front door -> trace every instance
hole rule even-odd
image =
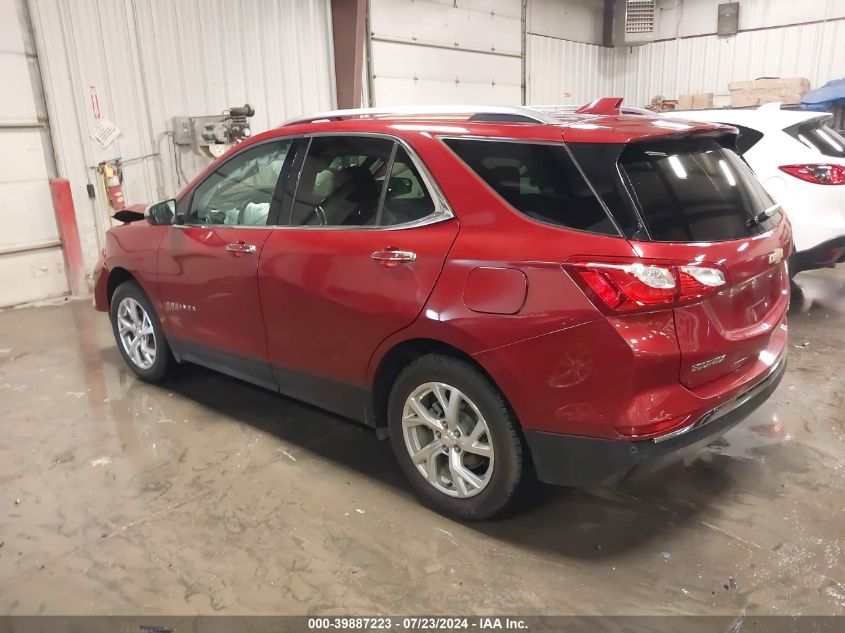
[[[159,250],[158,275],[159,291],[162,303],[163,325],[176,355],[270,387],[274,384],[267,360],[266,338],[259,297],[257,275],[259,258],[273,228],[278,210],[278,200],[274,195],[278,182],[285,177],[293,154],[290,140],[275,140],[248,147],[235,154],[196,186],[186,197],[184,216],[163,240]]]
[[[295,192],[288,191],[287,213],[289,226],[273,232],[265,246],[258,271],[264,317],[268,335],[268,356],[281,391],[353,418],[363,419],[367,396],[364,381],[367,365],[375,349],[386,337],[412,323],[430,295],[458,229],[457,222],[439,203],[406,149],[390,139],[358,136],[320,136],[312,138]]]

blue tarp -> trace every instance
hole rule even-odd
[[[830,111],[836,106],[845,106],[845,79],[839,79],[830,81],[822,87],[811,91],[804,95],[801,100],[800,106],[802,110],[819,111],[826,112]]]

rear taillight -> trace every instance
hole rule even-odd
[[[718,266],[695,263],[682,264],[642,260],[624,261],[608,261],[578,260],[565,263],[564,267],[602,310],[611,313],[624,313],[673,307],[694,301],[717,291],[727,284],[724,272]]]
[[[845,184],[845,167],[837,164],[804,164],[802,165],[787,165],[778,167],[780,170],[792,176],[807,182],[826,185],[840,185]]]

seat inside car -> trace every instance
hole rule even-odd
[[[355,225],[374,225],[379,200],[380,186],[370,170],[362,166],[350,166],[336,172],[328,171],[320,180],[319,187],[326,195],[313,197],[315,212],[306,222],[310,225],[326,225],[330,226]]]

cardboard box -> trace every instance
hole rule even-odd
[[[809,80],[806,78],[801,77],[797,78],[788,78],[784,79],[784,87],[787,94],[803,94],[810,91],[810,87]]]
[[[752,107],[760,105],[760,97],[753,95],[748,91],[732,91],[730,105],[735,108]]]
[[[713,108],[723,108],[730,107],[731,103],[731,94],[715,94],[713,98]]]
[[[754,81],[746,80],[748,81],[740,81],[730,82],[728,85],[728,90],[732,92],[736,90],[752,90]]]
[[[738,81],[729,83],[731,98],[730,107],[751,107],[767,103],[778,102],[791,105],[799,103],[801,98],[810,88],[808,79],[801,77],[784,78],[776,77],[763,77],[750,81]]]
[[[713,93],[697,93],[692,96],[692,109],[708,109],[713,107]]]
[[[778,99],[786,94],[785,88],[755,88],[750,91],[751,95],[759,97],[764,102]]]
[[[786,105],[796,105],[800,103],[802,98],[805,93],[787,93],[780,98],[780,102]]]
[[[680,95],[678,102],[678,109],[683,110],[689,110],[693,109],[693,95]]]
[[[784,83],[783,79],[775,77],[764,77],[753,80],[753,89],[769,89],[773,88],[780,89],[784,87]]]

